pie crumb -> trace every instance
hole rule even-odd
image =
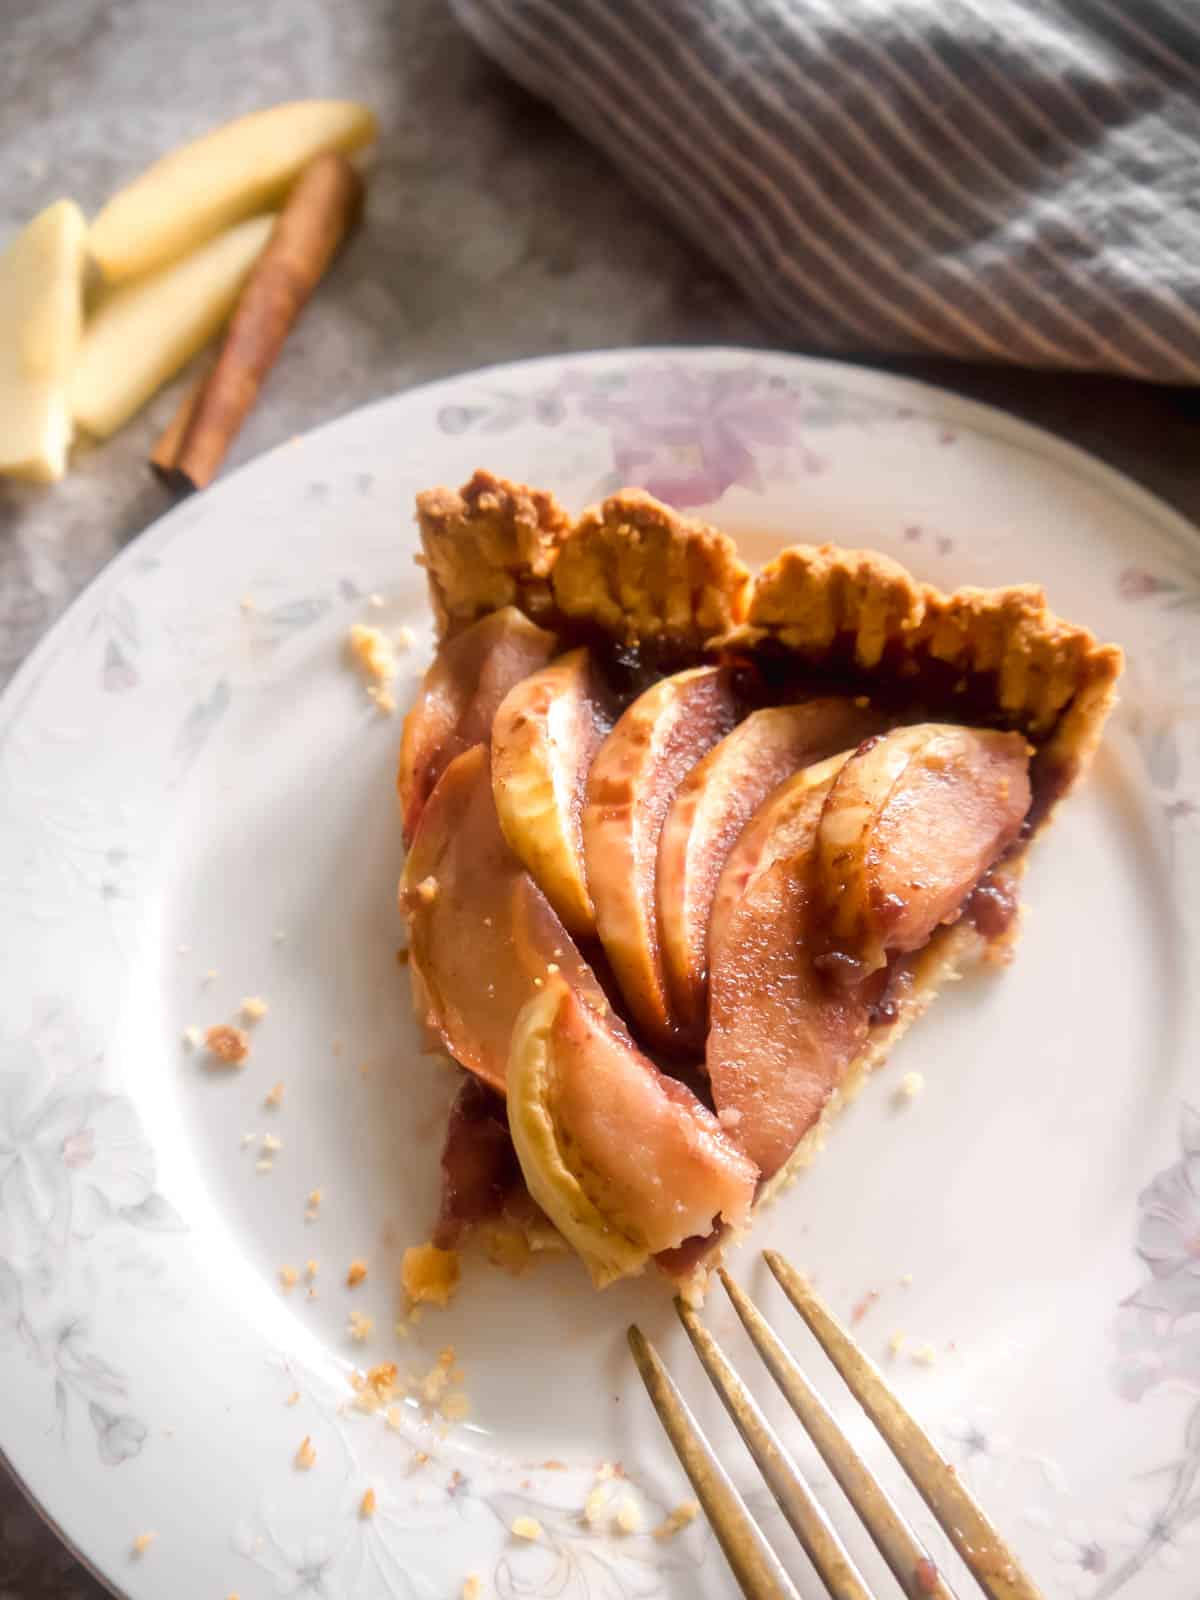
[[[242,1029],[228,1024],[218,1024],[208,1027],[203,1036],[206,1048],[222,1065],[233,1066],[239,1065],[246,1060],[250,1052],[249,1039]]]
[[[145,1532],[136,1536],[132,1543],[132,1553],[134,1557],[142,1557],[158,1537],[156,1532]]]
[[[387,688],[371,685],[367,691],[368,695],[381,715],[390,716],[394,714],[397,708],[397,703],[391,692]]]
[[[936,1361],[936,1352],[932,1344],[926,1343],[918,1347],[913,1351],[912,1358],[915,1363],[924,1366],[933,1366]]]
[[[482,1600],[482,1586],[480,1578],[475,1574],[468,1574],[462,1585],[461,1600]]]
[[[282,1080],[275,1083],[264,1098],[264,1106],[271,1108],[277,1108],[281,1105],[284,1094],[284,1084]]]
[[[534,1542],[538,1541],[542,1535],[542,1529],[540,1523],[534,1518],[523,1514],[514,1518],[511,1524],[511,1532],[514,1537],[524,1540]]]
[[[256,1161],[256,1172],[262,1175],[270,1174],[273,1170],[273,1160],[265,1156]]]
[[[285,1292],[290,1292],[295,1286],[300,1278],[296,1268],[290,1265],[283,1265],[279,1271],[279,1276],[282,1287]]]
[[[351,625],[347,638],[347,647],[351,659],[360,672],[371,684],[382,685],[389,683],[396,674],[397,665],[392,644],[381,630],[366,624],[356,623]]]
[[[469,1402],[466,1395],[460,1391],[456,1391],[447,1395],[440,1405],[441,1415],[448,1421],[462,1421],[469,1415],[470,1409]]]
[[[457,1251],[441,1249],[431,1243],[407,1248],[402,1259],[401,1274],[403,1289],[414,1304],[428,1303],[444,1307],[449,1304],[457,1288],[460,1274],[460,1263]]]
[[[351,1310],[348,1322],[348,1331],[351,1338],[358,1342],[366,1342],[370,1337],[373,1331],[374,1323],[372,1318],[359,1310]]]
[[[416,636],[411,628],[406,625],[401,625],[398,629],[396,635],[396,647],[404,651],[410,650],[414,646]]]
[[[313,1282],[317,1276],[319,1265],[316,1259],[309,1259],[306,1263],[305,1272],[305,1276],[308,1282]]]
[[[609,1492],[603,1483],[597,1482],[587,1495],[583,1509],[583,1519],[589,1526],[595,1526],[600,1522],[608,1502]]]
[[[241,1015],[248,1021],[252,1023],[260,1020],[268,1014],[269,1007],[266,1001],[258,996],[249,996],[243,999],[239,1008]]]
[[[273,1155],[282,1149],[282,1142],[277,1135],[267,1132],[262,1137],[261,1148],[264,1155]]]
[[[640,1532],[642,1527],[642,1518],[640,1510],[636,1503],[631,1499],[626,1498],[620,1502],[616,1510],[614,1521],[619,1533],[630,1535]]]
[[[316,1462],[316,1452],[310,1436],[305,1436],[298,1449],[295,1458],[295,1465],[302,1470],[309,1470]]]
[[[197,1050],[203,1042],[203,1035],[201,1029],[194,1024],[184,1029],[182,1037],[185,1044],[190,1050]]]
[[[908,1071],[902,1078],[899,1086],[897,1098],[907,1102],[912,1102],[920,1095],[924,1087],[925,1080],[922,1074],[916,1071]]]
[[[384,597],[381,593],[373,592],[367,596],[367,605],[373,609],[382,609],[386,603]]]
[[[346,1282],[348,1287],[353,1288],[362,1283],[367,1276],[368,1270],[366,1261],[357,1257],[351,1262],[347,1272]]]
[[[906,1343],[906,1337],[901,1331],[895,1331],[891,1336],[888,1343],[889,1354],[894,1358],[899,1356],[902,1352]]]
[[[297,1390],[291,1393],[284,1402],[285,1406],[292,1407],[299,1403],[301,1397],[300,1392]]]
[[[360,1502],[359,1510],[360,1518],[369,1519],[373,1517],[377,1508],[377,1497],[374,1488],[368,1487],[364,1493]]]
[[[697,1500],[688,1500],[681,1503],[672,1510],[658,1527],[653,1530],[653,1534],[656,1539],[663,1540],[673,1537],[697,1518],[700,1509]]]

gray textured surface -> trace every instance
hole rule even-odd
[[[368,221],[306,313],[231,457],[231,465],[363,402],[418,382],[496,360],[561,350],[646,342],[767,342],[769,333],[728,284],[676,238],[597,156],[481,58],[435,0],[0,0],[0,240],[52,199],[71,194],[89,210],[162,151],[224,119],[276,100],[312,94],[353,95],[377,106],[384,132],[369,192]],[[107,445],[80,453],[68,481],[47,491],[0,483],[0,681],[7,677],[57,614],[107,560],[170,503],[143,466],[146,453],[176,404],[176,386]],[[902,367],[1046,423],[1095,450],[1200,519],[1200,409],[1191,395],[1109,380],[1086,380],[908,362]],[[26,1600],[100,1595],[11,1488],[0,1483],[0,1596]]]

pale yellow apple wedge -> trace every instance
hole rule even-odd
[[[231,225],[277,205],[302,169],[317,155],[331,151],[349,153],[371,142],[377,134],[376,118],[368,107],[351,101],[309,100],[283,103],[232,121],[164,156],[108,202],[91,225],[90,252],[110,283],[122,282],[160,268],[185,255]]]
[[[513,1026],[507,1074],[509,1128],[529,1194],[584,1260],[597,1287],[641,1271],[653,1256],[710,1234],[723,1223],[740,1227],[749,1216],[758,1174],[715,1117],[685,1085],[659,1072],[612,1014],[603,1015],[562,977],[555,977],[523,1007]]]
[[[86,255],[87,228],[82,213],[72,201],[62,200],[43,211],[19,234],[0,258],[0,472],[47,483],[63,476],[72,430],[67,383],[79,343],[82,320],[82,286]]]
[[[105,438],[117,430],[217,332],[232,310],[240,290],[268,238],[275,219],[268,214],[236,225],[173,266],[119,289],[106,298],[85,327],[70,387],[71,410],[76,422],[96,437]]]

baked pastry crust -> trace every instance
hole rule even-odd
[[[418,496],[417,516],[439,633],[443,636],[506,604],[516,604],[539,624],[596,633],[624,646],[651,645],[671,657],[757,652],[789,657],[818,668],[834,666],[865,680],[936,688],[952,721],[955,696],[964,702],[958,720],[981,720],[1023,732],[1039,747],[1044,786],[1057,799],[1077,779],[1096,747],[1123,668],[1123,651],[1055,615],[1038,585],[944,591],[918,581],[900,564],[872,551],[800,544],[789,547],[752,577],[728,535],[696,519],[687,518],[640,490],[620,490],[572,522],[552,495],[478,471],[459,492],[438,488]]]
[[[439,630],[443,636],[503,605],[516,604],[541,625],[575,637],[646,651],[656,660],[677,664],[730,656],[778,663],[897,701],[932,709],[948,720],[1020,731],[1034,745],[1034,801],[1026,841],[1083,773],[1099,741],[1123,667],[1123,651],[1053,613],[1038,585],[940,591],[874,551],[794,544],[752,576],[728,536],[633,489],[614,494],[572,522],[550,495],[479,471],[461,491],[432,490],[418,498],[418,518]],[[978,958],[1005,959],[1017,928],[990,940],[966,917],[937,931],[914,964],[910,983],[890,1023],[876,1028],[786,1165],[762,1188],[755,1209],[786,1187],[822,1145],[829,1122],[946,982]],[[725,1235],[677,1271],[677,1287],[696,1297],[730,1236]],[[1014,890],[1024,869],[1025,842],[1004,862],[1003,873]]]

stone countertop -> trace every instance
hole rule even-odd
[[[367,224],[345,251],[294,332],[227,464],[237,464],[350,408],[426,380],[496,361],[563,350],[656,343],[779,343],[771,327],[586,145],[490,65],[457,29],[443,0],[109,0],[6,0],[0,68],[0,241],[53,199],[72,195],[88,212],[163,151],[233,116],[284,99],[320,94],[364,99],[379,112],[383,135],[370,179]],[[107,561],[172,503],[143,463],[174,408],[185,378],[165,391],[110,443],[78,452],[67,481],[48,490],[0,482],[0,683],[4,682],[57,615]],[[890,361],[885,364],[1007,408],[1089,447],[1200,522],[1200,402],[1195,391],[1170,391],[1123,380],[1037,374],[932,361]],[[0,1592],[20,1599],[93,1600],[105,1591],[71,1559],[10,1484],[0,1482]]]

